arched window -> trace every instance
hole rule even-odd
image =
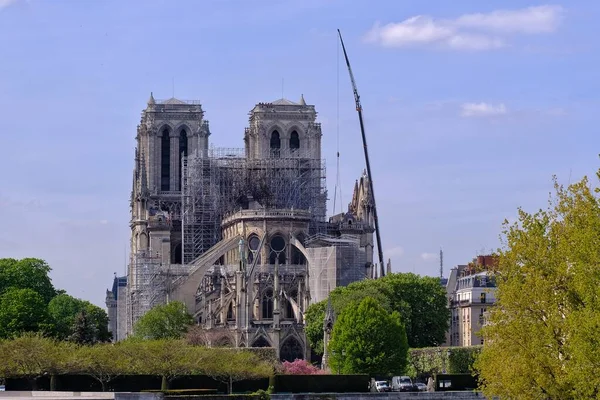
[[[188,140],[187,133],[185,129],[181,129],[179,139],[179,152],[178,157],[180,158],[188,155]],[[179,185],[180,190],[183,190],[183,176],[180,171],[180,187]]]
[[[269,288],[263,292],[262,301],[262,319],[272,319],[273,317],[273,290]]]
[[[297,359],[304,359],[304,352],[302,346],[297,339],[293,337],[289,337],[282,345],[280,351],[280,360],[285,361],[292,362]]]
[[[161,145],[161,191],[170,191],[170,144],[169,129],[165,128],[162,132]]]
[[[291,134],[289,141],[289,147],[292,153],[297,151],[300,147],[300,142],[298,133],[294,130]]]
[[[229,305],[226,318],[227,318],[228,321],[236,319],[234,317],[233,305],[233,303],[232,301]]]
[[[280,135],[278,131],[274,130],[271,135],[270,143],[271,155],[274,157],[279,157],[280,153],[281,144]]]
[[[172,260],[173,264],[182,264],[182,245],[183,244],[179,243],[174,248],[172,256]]]
[[[257,265],[261,265],[260,254],[258,250],[260,244],[260,240],[257,235],[252,234],[248,239],[248,247],[249,249],[247,258],[248,260],[248,264],[252,264],[254,261],[256,257],[258,257],[257,264]]]
[[[277,234],[271,238],[270,245],[269,264],[276,264],[276,260],[278,260],[279,264],[282,265],[286,263],[286,254],[285,250],[286,244],[285,240],[282,235]]]

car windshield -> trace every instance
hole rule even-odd
[[[405,379],[401,379],[400,382],[403,383],[411,383],[410,379],[406,379],[405,377]]]

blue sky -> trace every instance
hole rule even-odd
[[[335,155],[339,138],[341,193],[344,209],[364,165],[361,138],[348,76],[339,51],[336,28],[342,31],[362,99],[386,260],[390,256],[395,271],[437,275],[439,246],[444,248],[445,268],[468,261],[477,254],[498,248],[502,219],[515,217],[518,205],[532,211],[545,206],[554,173],[565,183],[594,173],[600,165],[598,128],[600,97],[598,23],[600,2],[575,0],[556,4],[532,1],[421,0],[365,1],[320,0],[256,2],[225,0],[88,1],[84,0],[0,0],[0,257],[40,257],[51,263],[54,285],[102,306],[114,272],[124,273],[128,240],[129,198],[136,126],[151,91],[159,98],[200,99],[210,121],[214,146],[241,147],[248,112],[255,103],[274,100],[284,96],[296,101],[302,95],[317,108],[323,127],[323,154],[327,159],[329,198],[333,199],[337,171]]]

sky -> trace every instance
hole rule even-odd
[[[503,219],[515,220],[519,206],[530,212],[546,206],[554,174],[562,184],[593,176],[599,167],[600,43],[600,1],[565,0],[561,3],[507,0],[377,0],[321,0],[248,2],[244,0],[131,0],[0,0],[0,257],[39,257],[49,262],[54,286],[102,307],[114,274],[125,274],[129,236],[129,203],[137,124],[151,92],[158,98],[200,99],[211,126],[211,144],[217,147],[241,147],[249,110],[256,104],[284,97],[297,102],[301,95],[316,107],[323,130],[323,155],[326,159],[330,213],[347,208],[355,181],[366,167],[351,85],[336,35],[341,30],[362,101],[385,259],[391,258],[393,271],[435,276],[439,275],[439,249],[444,248],[444,275],[452,267],[499,248]]]

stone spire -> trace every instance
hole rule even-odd
[[[153,105],[157,104],[155,102],[154,96],[153,98],[153,94],[152,91],[150,97],[148,101],[148,105]]]
[[[307,105],[303,96],[303,94],[301,94],[301,98],[299,103],[300,105],[305,106]]]
[[[393,274],[392,273],[391,259],[389,257],[387,264],[386,276],[387,275]]]

